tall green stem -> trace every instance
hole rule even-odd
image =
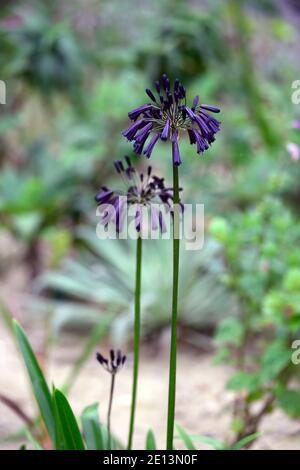
[[[177,321],[178,299],[179,262],[179,250],[180,246],[179,233],[179,218],[180,214],[179,199],[179,183],[178,166],[173,165],[173,179],[174,201],[173,241],[173,283],[172,306],[171,333],[170,361],[169,370],[169,387],[168,404],[167,437],[166,450],[173,450],[173,445],[175,410],[176,384],[177,337]]]
[[[142,253],[142,238],[138,237],[137,241],[136,252],[136,271],[135,294],[135,308],[134,331],[134,355],[133,376],[132,399],[131,406],[130,423],[128,441],[128,445],[127,447],[129,451],[132,446],[133,435],[134,431],[134,426],[136,407],[137,388],[138,380],[139,357],[140,341],[140,308],[141,286],[141,275]]]
[[[108,440],[108,450],[111,450],[111,414],[113,398],[114,393],[115,377],[115,373],[112,373],[111,376],[111,385],[109,403],[107,416],[107,420]]]

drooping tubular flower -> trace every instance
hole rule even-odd
[[[149,165],[145,173],[138,173],[136,169],[132,165],[129,157],[125,156],[125,162],[120,160],[115,162],[115,169],[120,176],[125,186],[124,191],[115,191],[106,187],[102,187],[95,197],[98,206],[105,206],[105,211],[99,222],[107,227],[109,222],[113,222],[116,226],[117,232],[121,231],[124,225],[124,219],[127,213],[127,209],[129,205],[134,205],[135,211],[135,227],[138,232],[141,230],[143,219],[143,208],[147,207],[150,211],[151,226],[152,230],[160,229],[164,233],[166,230],[164,219],[164,214],[158,204],[163,204],[165,210],[172,211],[173,203],[173,189],[165,186],[164,178],[161,178],[152,174],[152,167]]]
[[[134,151],[138,154],[143,154],[149,158],[155,145],[160,138],[163,141],[171,140],[172,145],[173,163],[180,166],[181,162],[178,140],[181,132],[187,132],[191,144],[196,144],[198,154],[203,153],[215,139],[215,135],[220,129],[220,122],[209,113],[218,113],[221,111],[216,107],[204,104],[199,104],[199,96],[195,97],[190,108],[186,102],[186,90],[180,81],[177,78],[172,89],[169,78],[164,74],[161,80],[155,82],[156,94],[149,89],[145,90],[151,101],[129,112],[128,116],[134,122],[129,128],[122,132],[123,136],[129,140],[134,142]]]

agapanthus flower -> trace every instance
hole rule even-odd
[[[105,370],[112,374],[116,374],[124,365],[126,361],[126,355],[123,355],[120,350],[114,351],[116,350],[111,349],[110,354],[108,359],[104,357],[101,353],[97,352],[96,354],[96,358]]]
[[[172,89],[169,78],[164,74],[161,80],[155,82],[156,93],[146,88],[146,93],[152,102],[142,105],[128,113],[129,118],[133,121],[132,125],[122,133],[125,138],[134,142],[134,151],[138,154],[143,154],[149,158],[155,145],[160,138],[163,141],[171,140],[172,146],[173,162],[176,166],[181,164],[181,158],[178,143],[179,137],[181,132],[187,132],[191,144],[195,144],[197,149],[197,153],[201,154],[208,149],[210,145],[215,139],[215,135],[220,129],[220,122],[209,114],[221,112],[217,107],[204,104],[199,104],[199,97],[195,96],[191,106],[188,106],[186,100],[186,90],[180,81],[177,78]]]
[[[127,212],[128,206],[134,206],[135,214],[135,227],[138,232],[141,230],[143,219],[144,208],[148,208],[150,212],[151,226],[152,230],[160,229],[162,233],[166,231],[163,208],[165,212],[172,211],[173,203],[173,188],[165,186],[164,178],[152,174],[152,167],[148,166],[145,172],[139,173],[133,166],[129,157],[125,156],[124,162],[120,160],[115,162],[115,168],[125,186],[123,191],[119,191],[113,190],[105,186],[98,192],[95,198],[99,206],[104,206],[104,212],[100,221],[103,225],[107,226],[109,222],[115,223],[118,233],[122,230]]]

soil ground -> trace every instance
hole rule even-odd
[[[180,347],[178,357],[177,402],[176,416],[177,422],[189,432],[195,434],[204,434],[223,440],[230,439],[230,427],[234,395],[224,387],[232,371],[227,365],[217,366],[213,364],[213,357],[211,353],[201,354],[195,349]],[[163,448],[165,442],[168,375],[168,341],[169,335],[166,331],[156,343],[142,348],[134,447],[139,449],[143,448],[147,431],[151,427],[155,434],[159,448]],[[0,393],[10,397],[31,416],[35,415],[36,410],[25,371],[12,337],[0,318]],[[93,355],[84,366],[76,380],[70,394],[70,402],[79,416],[84,407],[95,402],[99,402],[100,416],[105,421],[107,408],[109,385],[109,376],[95,360]],[[21,293],[27,290],[27,275],[19,268],[16,272],[12,272],[5,282],[0,282],[0,299],[7,303],[13,314],[23,325],[36,353],[40,353],[43,349],[45,325],[35,317],[24,313],[24,297]],[[300,449],[300,422],[289,418],[279,410],[264,418],[261,427],[261,436],[254,445],[253,449]],[[54,383],[58,387],[62,385],[82,347],[84,338],[77,335],[63,333],[57,340],[57,345],[51,349],[46,361],[39,355],[47,376],[49,384]],[[132,359],[129,353],[128,360],[123,370],[117,375],[116,392],[113,407],[112,427],[116,435],[125,443],[128,429],[132,374]],[[5,437],[18,431],[23,423],[10,409],[0,403],[0,449],[17,449],[23,441],[2,441]],[[204,449],[209,447],[199,442],[199,448]],[[183,445],[176,440],[176,445],[179,449]]]
[[[230,423],[233,400],[233,393],[224,390],[226,381],[231,372],[229,367],[212,365],[212,355],[204,354],[200,355],[191,350],[183,349],[179,351],[177,393],[177,405],[176,420],[189,432],[195,434],[206,434],[223,440],[229,438]],[[135,448],[143,448],[147,429],[152,428],[155,433],[159,448],[164,447],[166,419],[168,357],[167,347],[156,354],[144,347],[142,351],[140,374],[140,382],[136,423]],[[12,398],[32,417],[35,409],[24,368],[11,338],[1,324],[1,354],[2,358],[0,382],[0,392]],[[101,419],[105,420],[109,387],[108,375],[92,357],[80,373],[70,393],[70,401],[78,415],[88,404],[99,402]],[[262,435],[254,445],[254,449],[300,449],[300,422],[287,417],[278,410],[271,415],[265,418],[261,427]],[[113,429],[121,441],[125,442],[128,428],[131,385],[132,364],[129,356],[128,363],[117,377],[116,392],[113,408]],[[68,373],[71,363],[78,354],[80,343],[77,336],[66,335],[61,338],[60,344],[47,362],[47,375],[51,384],[52,380],[58,386],[62,384]],[[19,417],[0,403],[0,440],[18,430],[22,424]],[[27,327],[27,331],[34,346],[37,350],[42,336]],[[15,442],[0,442],[0,449],[18,448],[22,441]],[[209,447],[199,443],[199,448],[204,449]],[[181,447],[178,440],[176,446]]]

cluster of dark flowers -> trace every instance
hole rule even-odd
[[[135,205],[135,226],[137,231],[141,231],[143,211],[143,207],[147,207],[150,209],[151,225],[152,230],[160,229],[163,233],[166,229],[162,210],[153,203],[162,203],[165,209],[171,211],[173,203],[173,189],[165,186],[165,179],[152,174],[152,166],[148,166],[146,172],[140,173],[132,166],[130,158],[125,155],[124,162],[120,160],[115,162],[115,168],[124,183],[125,191],[115,191],[105,186],[101,188],[95,198],[99,206],[104,206],[104,211],[99,222],[107,227],[109,222],[113,222],[116,226],[118,233],[122,230],[125,217],[127,213],[127,209],[126,205]]]
[[[115,168],[126,187],[122,192],[103,186],[97,194],[95,200],[102,210],[100,222],[106,227],[111,221],[116,227],[117,232],[122,231],[124,220],[127,214],[128,205],[135,206],[135,227],[138,233],[142,230],[144,207],[149,208],[151,216],[150,227],[155,230],[159,228],[161,232],[165,232],[165,224],[162,211],[154,202],[158,202],[163,205],[168,212],[175,216],[175,208],[178,202],[183,210],[179,197],[178,166],[182,163],[179,148],[179,138],[181,133],[187,133],[191,144],[196,146],[197,154],[203,154],[215,140],[215,135],[220,129],[220,122],[210,113],[220,113],[219,108],[205,104],[199,104],[199,97],[195,96],[191,106],[187,106],[186,91],[180,80],[176,79],[172,88],[169,79],[164,73],[161,80],[155,82],[155,91],[146,88],[146,93],[151,101],[129,112],[128,116],[132,123],[122,134],[128,141],[133,142],[133,151],[139,155],[144,154],[147,158],[151,157],[152,151],[159,140],[171,142],[172,148],[174,188],[165,186],[164,178],[152,174],[152,166],[148,166],[145,172],[139,173],[132,165],[129,157],[125,156],[125,161],[119,160],[115,162]],[[109,360],[97,353],[97,360],[112,376],[112,383],[108,419],[108,429],[110,433],[110,415],[115,375],[124,365],[126,358],[120,351],[111,350]],[[173,428],[168,426],[168,448],[172,448],[174,421],[174,411],[171,407],[168,420],[173,421]],[[135,400],[133,399],[128,449],[130,449],[133,429]],[[171,378],[171,366],[174,360],[171,353],[170,372]],[[175,385],[172,390],[170,384],[170,389],[175,395]],[[139,332],[135,338],[139,341]],[[176,373],[176,359],[175,361],[175,375]]]
[[[143,154],[149,158],[155,145],[160,138],[163,141],[171,140],[172,144],[173,164],[180,165],[181,161],[178,143],[180,131],[187,131],[189,136],[190,144],[196,144],[198,154],[203,153],[215,139],[215,135],[220,129],[220,122],[208,113],[219,113],[220,110],[214,106],[203,104],[199,104],[199,97],[195,96],[191,107],[187,106],[186,101],[186,90],[180,81],[176,78],[172,91],[169,78],[164,74],[161,81],[155,81],[156,94],[149,89],[145,90],[152,102],[142,105],[128,113],[129,117],[134,123],[122,133],[130,141],[134,141],[134,151],[138,154]],[[149,136],[152,136],[147,146],[145,147],[146,142]]]
[[[110,351],[110,355],[108,359],[104,357],[101,353],[97,352],[96,354],[96,358],[103,368],[107,371],[112,374],[115,374],[120,371],[120,370],[124,365],[126,361],[126,355],[122,355],[121,351],[119,350],[116,351],[112,349]]]
[[[152,101],[142,105],[128,113],[129,118],[133,121],[132,125],[123,132],[123,136],[134,143],[134,151],[139,155],[143,153],[146,157],[150,158],[153,149],[158,140],[166,141],[170,140],[172,145],[173,164],[181,165],[181,160],[178,142],[181,131],[187,132],[191,144],[196,144],[198,154],[203,153],[215,139],[215,135],[220,129],[220,122],[209,113],[219,113],[219,108],[204,104],[199,104],[199,97],[195,96],[191,108],[186,104],[186,90],[180,81],[176,78],[172,90],[169,78],[164,74],[161,80],[155,82],[156,93],[146,88],[147,95]],[[98,206],[106,206],[100,221],[105,227],[111,222],[115,224],[117,232],[122,231],[124,220],[127,213],[127,205],[136,205],[135,224],[137,232],[141,230],[142,223],[143,207],[150,208],[152,230],[159,228],[163,233],[166,229],[162,211],[153,205],[154,201],[163,203],[167,211],[172,209],[174,197],[173,188],[165,186],[164,179],[152,174],[152,167],[148,167],[145,173],[138,173],[131,163],[130,159],[126,155],[124,164],[121,160],[115,162],[115,168],[125,184],[125,191],[116,191],[103,186],[96,196]],[[145,143],[150,136],[150,142]]]

